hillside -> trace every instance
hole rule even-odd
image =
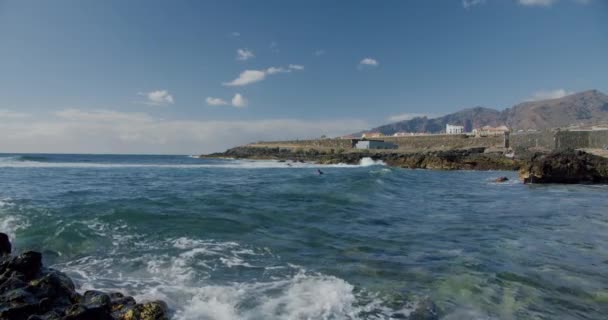
[[[369,131],[380,132],[386,135],[391,135],[397,132],[419,132],[438,133],[445,129],[446,124],[463,125],[467,131],[487,125],[493,126],[506,125],[515,131],[533,129],[537,130],[575,125],[584,125],[602,122],[608,122],[608,96],[596,90],[590,90],[555,99],[525,102],[506,109],[502,112],[494,109],[480,107],[470,108],[440,117],[434,118],[421,117],[380,126]]]

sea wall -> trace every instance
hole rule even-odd
[[[555,149],[562,150],[566,149],[587,148],[605,148],[608,144],[608,130],[596,131],[560,131],[555,134]]]
[[[418,135],[420,136],[396,137],[382,137],[377,139],[396,144],[400,149],[409,150],[457,149],[479,147],[502,147],[504,142],[502,136],[490,137],[474,137],[463,135]],[[300,140],[278,141],[263,141],[251,144],[251,146],[293,148],[307,148],[342,149],[346,150],[352,148],[352,141],[349,139],[318,139],[316,140]]]
[[[553,150],[555,147],[555,139],[554,132],[550,131],[543,131],[539,132],[515,133],[510,134],[510,143],[512,148],[517,149],[528,149],[533,148],[538,149]]]
[[[568,149],[589,148],[603,148],[608,145],[608,131],[548,131],[514,133],[510,134],[510,147],[516,150],[523,150],[534,149],[547,151]],[[396,144],[400,150],[409,151],[441,150],[474,148],[478,147],[493,148],[500,148],[504,146],[504,136],[475,137],[464,135],[452,135],[438,134],[436,135],[423,135],[400,137],[382,137],[377,139]],[[262,141],[248,145],[255,147],[277,147],[291,149],[311,149],[345,151],[353,148],[351,139],[312,139],[308,140]]]

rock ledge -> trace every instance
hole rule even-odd
[[[166,303],[159,301],[137,303],[133,297],[125,296],[119,292],[107,293],[99,291],[87,291],[81,294],[76,291],[73,281],[65,274],[51,268],[45,268],[42,264],[42,255],[38,252],[28,251],[16,256],[11,255],[11,246],[8,236],[0,232],[0,320],[164,320],[168,319]]]

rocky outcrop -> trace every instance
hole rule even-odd
[[[72,280],[62,272],[49,268],[43,267],[41,254],[33,251],[28,251],[16,256],[11,256],[11,245],[6,234],[0,233],[0,320],[149,320],[161,320],[168,319],[166,303],[159,301],[155,301],[138,304],[135,299],[117,292],[111,293],[106,293],[98,291],[87,291],[82,294],[78,293]]]
[[[532,157],[531,160],[522,166],[519,173],[520,179],[525,183],[608,183],[608,158],[594,155],[582,151],[572,150],[564,150],[545,155],[539,154]]]
[[[501,152],[491,153],[486,153],[484,147],[476,148],[409,153],[393,151],[371,151],[341,152],[312,149],[298,149],[274,147],[275,148],[244,146],[230,149],[225,152],[201,156],[215,158],[219,157],[241,159],[270,159],[283,161],[305,161],[323,164],[335,164],[339,163],[350,164],[358,164],[362,158],[368,157],[374,160],[382,160],[388,165],[397,167],[426,169],[449,170],[516,170],[521,166],[518,160],[505,157]]]

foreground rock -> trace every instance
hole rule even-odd
[[[323,164],[335,164],[339,163],[352,164],[358,164],[362,158],[368,157],[374,160],[380,160],[391,166],[416,169],[459,170],[517,170],[521,165],[519,160],[505,157],[501,152],[487,153],[483,147],[477,148],[435,151],[415,152],[410,153],[394,151],[369,151],[346,152],[339,150],[294,149],[288,148],[243,146],[230,149],[225,152],[201,156],[205,158],[263,159],[269,159],[282,161],[287,160],[298,162],[305,161]]]
[[[0,233],[0,320],[157,320],[168,319],[166,304],[161,301],[156,301],[139,304],[131,297],[125,296],[120,293],[106,293],[98,291],[86,291],[83,295],[76,292],[73,281],[62,272],[49,268],[43,267],[41,253],[29,251],[16,256],[11,256],[11,246],[6,234]]]
[[[608,183],[608,158],[603,157],[575,150],[564,150],[545,155],[540,154],[533,156],[531,160],[521,167],[519,174],[520,179],[525,183],[566,183],[570,184],[583,183]]]

